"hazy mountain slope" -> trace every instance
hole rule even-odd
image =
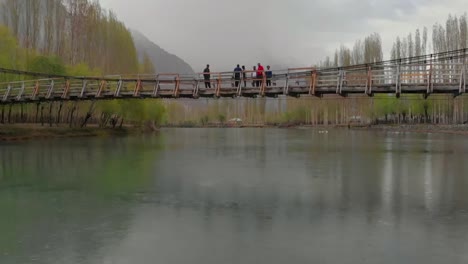
[[[172,73],[189,74],[193,74],[194,72],[190,65],[175,55],[169,53],[151,41],[146,37],[142,34],[137,31],[132,30],[132,35],[134,40],[135,46],[137,50],[140,61],[142,61],[145,52],[149,56],[155,67],[158,73]]]

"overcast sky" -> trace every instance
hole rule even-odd
[[[308,0],[100,0],[103,7],[113,10],[128,27],[138,30],[166,50],[177,55],[188,62],[198,72],[208,63],[212,65],[212,70],[230,70],[237,64],[253,65],[257,62],[274,65],[309,66],[329,55],[341,44],[352,46],[356,39],[363,38],[373,32],[381,33],[386,57],[395,38],[399,35],[405,35],[419,27],[426,26],[430,29],[435,22],[444,23],[449,13],[460,16],[468,10],[467,0]]]

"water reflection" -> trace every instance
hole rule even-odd
[[[130,222],[132,207],[120,199],[124,194],[139,191],[154,180],[151,176],[152,161],[160,149],[159,144],[155,139],[148,140],[136,139],[118,139],[100,140],[73,140],[33,142],[2,145],[0,149],[0,164],[1,168],[0,189],[0,234],[0,263],[100,263],[100,250],[119,241],[124,238]]]
[[[11,215],[0,222],[0,231],[10,232],[9,239],[0,239],[0,243],[16,253],[0,259],[25,263],[57,263],[70,257],[76,263],[325,263],[438,263],[442,262],[461,263],[468,261],[466,250],[468,243],[468,165],[462,161],[468,153],[468,142],[465,138],[441,135],[394,134],[337,130],[323,135],[314,130],[238,129],[176,129],[164,131],[159,137],[109,140],[91,140],[21,144],[1,146],[0,210]]]

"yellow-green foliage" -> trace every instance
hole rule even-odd
[[[111,74],[120,74],[155,73],[155,68],[146,54],[142,65],[139,64],[136,49],[130,32],[117,18],[113,13],[103,10],[97,2],[85,0],[70,0],[65,7],[61,1],[53,0],[47,2],[48,9],[41,13],[34,13],[33,5],[13,5],[15,1],[7,0],[11,4],[4,5],[0,4],[0,15],[18,13],[18,17],[11,17],[6,24],[14,30],[13,34],[6,26],[0,26],[0,67],[4,68],[71,76],[99,76]],[[164,106],[160,101],[152,100],[136,100],[127,100],[100,102],[96,104],[96,111],[123,118],[127,122],[141,123],[147,121],[155,121],[158,125],[164,120],[166,112]],[[39,16],[44,16],[45,23],[41,24],[34,20],[31,25],[22,23],[24,15],[31,12]],[[37,111],[35,106],[25,106],[21,108],[28,116],[25,121],[37,121]],[[32,34],[25,37],[21,34],[33,30],[39,31],[43,30],[47,43],[45,48],[41,47],[39,34]],[[88,102],[76,104],[76,113],[82,117],[92,105]],[[4,74],[0,74],[0,82],[29,78],[32,77]],[[73,108],[72,104],[65,104],[62,114],[62,119]],[[13,115],[20,111],[20,107],[13,107]],[[47,14],[52,8],[58,12],[53,14]]]
[[[137,123],[140,123],[148,121],[154,121],[158,126],[164,121],[166,110],[164,106],[159,100],[154,100],[128,99],[130,100],[117,100],[102,102],[100,102],[98,106],[99,110],[103,112],[108,114],[121,116],[124,120]]]
[[[28,64],[28,71],[46,73],[57,75],[65,75],[66,73],[66,68],[60,58],[53,56],[44,56],[38,55],[40,56],[35,56]]]
[[[7,27],[0,25],[0,67],[10,69],[24,69],[26,63],[23,49],[19,48],[16,38],[12,35],[10,31]],[[17,78],[17,76],[8,75],[0,74],[0,80],[1,82],[5,81],[9,81],[13,80]]]
[[[22,57],[15,37],[10,33],[9,29],[4,26],[0,26],[0,67],[7,68],[19,68],[18,62],[22,60],[21,57]]]
[[[66,67],[67,75],[74,76],[86,77],[95,76],[101,76],[102,74],[100,70],[98,69],[90,69],[90,67],[86,64],[84,63],[80,63],[73,66],[68,66]]]

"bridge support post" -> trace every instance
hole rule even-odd
[[[265,97],[266,83],[266,76],[265,72],[263,72],[261,89],[260,93],[261,97]]]
[[[95,108],[95,102],[97,101],[93,100],[90,107],[87,112],[86,116],[82,124],[81,123],[81,128],[84,128],[87,124],[88,120],[91,118]]]
[[[343,71],[340,69],[338,74],[337,81],[336,93],[340,95],[342,95],[343,76]]]
[[[399,63],[397,66],[396,75],[396,79],[395,83],[396,83],[395,89],[395,93],[397,98],[400,98],[401,92],[401,75],[400,77],[401,71],[401,67]]]
[[[427,99],[432,92],[433,90],[433,79],[434,81],[433,74],[433,65],[431,60],[429,71],[428,78],[427,90],[425,95],[424,93],[424,99]]]
[[[9,106],[8,119],[8,123],[11,124],[13,123],[11,116],[12,112],[12,108],[13,104],[10,103]]]
[[[462,94],[466,92],[466,65],[465,63],[462,67],[460,78],[460,83],[459,94]]]
[[[63,101],[60,101],[59,108],[57,112],[56,123],[57,127],[60,122],[61,120],[61,114],[63,106]]]
[[[366,89],[366,93],[368,96],[372,96],[372,67],[370,66],[368,67],[367,82]]]
[[[52,101],[50,102],[49,103],[49,114],[48,119],[49,123],[49,127],[52,127],[53,122],[52,111],[54,102]]]

